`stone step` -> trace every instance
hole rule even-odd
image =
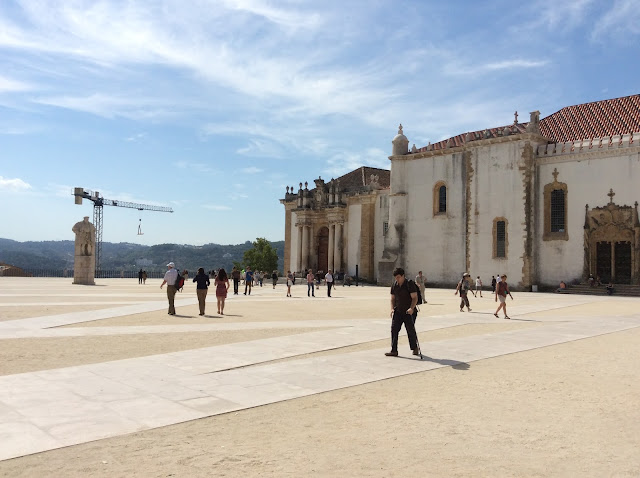
[[[606,285],[601,285],[596,287],[592,287],[586,284],[569,285],[564,293],[571,294],[596,295],[607,295]],[[640,297],[640,285],[624,284],[614,284],[614,295],[621,296]]]

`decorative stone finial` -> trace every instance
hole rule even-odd
[[[305,190],[308,189],[308,183],[309,182],[305,181],[304,186],[305,186]]]
[[[397,134],[401,135],[402,133],[403,135],[403,127],[401,123],[400,122],[398,132]]]
[[[612,188],[610,188],[610,190],[608,194],[606,195],[610,197],[610,199],[609,204],[613,204],[613,198],[615,195]]]
[[[517,125],[518,123],[518,114],[517,109],[514,113],[514,123],[512,124]]]
[[[414,143],[411,149],[411,152],[414,153],[418,152],[417,151],[417,149],[415,144]]]
[[[302,189],[302,182],[299,183],[299,188]]]
[[[289,194],[289,186],[286,186],[286,193]]]
[[[557,169],[558,168],[554,168],[554,172],[553,170],[552,174],[554,178],[554,182],[557,182],[557,178],[559,173]]]
[[[409,141],[403,133],[402,123],[399,126],[398,133],[392,141],[392,155],[394,156],[405,155],[409,153]]]

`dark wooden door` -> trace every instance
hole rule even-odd
[[[631,284],[631,242],[616,242],[615,247],[615,282],[621,284]]]
[[[328,269],[328,251],[329,235],[329,231],[327,227],[322,227],[319,232],[318,259],[318,269],[326,273]]]
[[[596,263],[596,273],[599,278],[601,282],[605,282],[608,283],[611,279],[611,242],[597,242],[596,252],[597,256]]]

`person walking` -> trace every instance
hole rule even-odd
[[[197,283],[196,291],[198,300],[199,308],[199,315],[204,317],[205,313],[205,306],[206,298],[208,290],[210,283],[209,275],[205,273],[204,269],[202,267],[198,269],[196,276],[192,280]]]
[[[462,278],[458,284],[454,295],[460,294],[461,301],[460,304],[460,312],[464,311],[463,307],[466,306],[468,311],[471,312],[470,306],[468,298],[468,293],[470,289],[469,279],[471,274],[465,272]]]
[[[138,271],[138,276],[139,284],[142,284],[143,282],[143,271],[141,268],[139,272]]]
[[[501,277],[501,281],[497,283],[497,286],[495,294],[495,300],[496,302],[500,301],[498,308],[494,314],[498,319],[498,313],[502,307],[504,313],[504,319],[511,319],[507,314],[506,301],[506,296],[509,295],[513,301],[513,298],[509,290],[508,285],[506,280],[507,276],[503,274]]]
[[[294,282],[294,276],[290,270],[288,271],[287,272],[287,297],[292,297],[291,292],[291,286],[292,286]]]
[[[420,270],[418,274],[415,278],[415,282],[416,284],[420,289],[422,300],[423,303],[427,303],[427,301],[425,295],[425,291],[426,277],[422,275],[424,274]]]
[[[480,276],[477,276],[475,283],[475,292],[474,296],[477,297],[478,292],[479,293],[481,298],[483,297],[482,294],[482,282],[480,278]]]
[[[249,295],[251,294],[251,290],[253,281],[253,272],[252,272],[250,267],[248,265],[247,268],[245,272],[245,290],[244,295],[247,295],[247,289]]]
[[[495,276],[492,276],[491,285],[492,289],[492,293],[495,294],[497,281]]]
[[[314,281],[314,275],[312,271],[312,269],[309,269],[307,274],[306,276],[308,288],[308,297],[312,296],[315,297],[315,291],[314,293],[315,288]]]
[[[327,284],[327,297],[331,297],[331,289],[333,286],[333,274],[331,273],[331,269],[329,269],[326,274],[325,273],[324,280],[325,284]]]
[[[233,281],[234,293],[234,295],[238,295],[239,286],[241,274],[241,272],[234,266],[231,272],[231,276]]]
[[[228,277],[226,272],[224,268],[220,268],[214,282],[216,287],[216,295],[218,310],[218,314],[224,315],[224,310],[225,302],[230,285]]]
[[[164,276],[164,279],[160,287],[162,289],[165,283],[167,286],[167,296],[169,305],[168,312],[169,315],[176,315],[175,306],[174,301],[177,290],[175,286],[176,281],[178,277],[178,273],[173,262],[169,262],[167,265],[168,269]]]
[[[275,289],[278,279],[278,274],[276,270],[274,270],[271,276],[272,281],[273,285],[273,289]]]
[[[395,280],[391,288],[391,294],[390,299],[391,307],[391,311],[390,315],[392,319],[391,328],[391,351],[385,353],[385,355],[394,357],[398,356],[398,336],[403,324],[407,332],[410,347],[412,351],[413,355],[420,355],[420,352],[413,317],[417,303],[417,288],[415,284],[405,279],[405,273],[403,268],[397,268],[392,272]]]
[[[143,284],[146,284],[146,280],[148,276],[147,272],[145,271],[147,270],[143,270],[142,276],[143,282]]]

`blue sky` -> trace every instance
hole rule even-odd
[[[287,187],[320,177],[328,180],[363,165],[388,168],[391,142],[401,121],[409,141],[418,147],[468,131],[509,124],[516,109],[525,122],[530,111],[539,110],[543,118],[565,106],[640,93],[640,10],[634,0],[490,1],[454,1],[210,0],[88,1],[2,0],[0,10],[0,236],[21,241],[73,239],[72,224],[93,213],[90,201],[75,206],[71,194],[73,186],[100,191],[105,198],[173,207],[173,214],[104,207],[104,240],[109,242],[219,244],[239,243],[259,237],[284,240],[284,210],[279,201]],[[137,236],[139,218],[145,235]]]

